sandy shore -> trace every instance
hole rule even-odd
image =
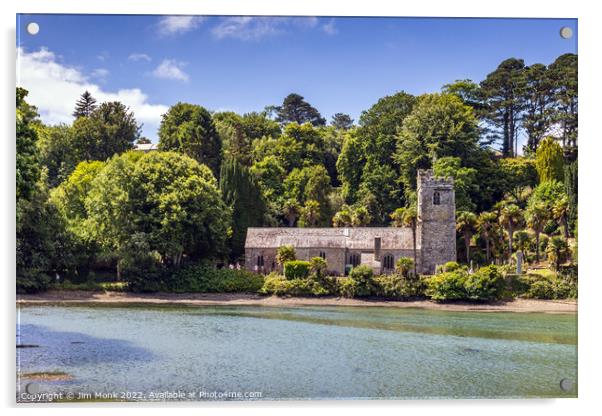
[[[392,301],[369,299],[351,299],[334,297],[314,298],[263,296],[252,294],[177,294],[167,293],[141,294],[114,292],[56,291],[50,291],[45,293],[33,295],[17,295],[17,305],[44,305],[49,304],[72,305],[141,305],[145,304],[154,305],[212,306],[217,305],[235,306],[240,305],[278,307],[329,306],[420,308],[440,310],[459,311],[514,312],[577,313],[577,302],[573,300],[543,300],[521,299],[488,303],[483,304],[479,303],[456,302],[452,303],[439,303],[428,300],[412,301]]]

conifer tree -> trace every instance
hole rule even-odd
[[[561,147],[552,137],[547,137],[541,141],[536,153],[536,167],[539,177],[539,182],[544,182],[554,180],[562,182],[564,178],[564,165],[563,152]]]
[[[82,117],[89,117],[96,108],[97,107],[96,103],[96,99],[92,97],[92,95],[86,90],[80,97],[77,101],[73,115],[76,119]]]

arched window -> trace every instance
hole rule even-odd
[[[395,269],[394,268],[394,259],[393,255],[389,254],[388,254],[383,257],[383,268],[389,270]]]
[[[348,263],[352,265],[354,267],[358,266],[360,263],[360,257],[358,254],[354,253],[349,255],[349,261]]]
[[[257,258],[257,266],[258,268],[262,268],[264,265],[264,259],[263,255],[258,255]]]
[[[320,251],[319,256],[320,257],[325,260],[326,258],[326,253],[324,251]]]
[[[440,205],[440,193],[437,191],[435,191],[433,195],[433,205]]]

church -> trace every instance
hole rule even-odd
[[[346,275],[350,269],[359,265],[367,265],[372,268],[375,274],[386,274],[393,271],[397,260],[402,257],[414,258],[414,246],[412,229],[408,227],[291,228],[248,228],[245,246],[245,265],[248,270],[265,273],[277,270],[276,256],[278,248],[282,246],[294,246],[298,260],[309,260],[314,257],[321,257],[326,260],[329,272],[339,275]],[[453,179],[434,177],[432,170],[419,170],[417,178],[418,216],[416,231],[416,246],[417,272],[423,274],[433,274],[437,265],[456,260],[455,199]]]

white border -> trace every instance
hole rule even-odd
[[[558,17],[579,19],[580,121],[580,211],[579,248],[580,268],[579,329],[579,399],[547,400],[402,401],[398,402],[372,401],[342,402],[196,403],[201,412],[231,413],[242,410],[248,415],[330,413],[341,407],[350,415],[375,411],[381,414],[479,414],[498,415],[524,411],[549,415],[586,413],[595,406],[600,384],[600,325],[598,304],[602,303],[601,276],[597,239],[602,235],[600,227],[600,205],[602,201],[599,185],[602,140],[599,99],[602,95],[600,85],[602,22],[594,1],[541,1],[507,0],[495,3],[481,0],[430,0],[389,2],[378,0],[365,1],[345,0],[300,0],[296,2],[253,0],[198,0],[165,0],[159,3],[155,0],[109,0],[90,2],[67,0],[19,0],[18,4],[2,4],[3,56],[1,91],[3,99],[2,124],[4,134],[2,140],[2,193],[6,202],[2,204],[2,273],[4,308],[3,331],[7,336],[2,344],[3,376],[0,389],[5,406],[14,407],[14,262],[14,146],[15,32],[15,13],[87,13],[142,14],[322,15],[488,17]],[[81,405],[36,407],[20,406],[25,413],[38,411],[47,414],[82,414]],[[163,407],[129,404],[126,411],[144,412],[149,415],[163,415],[167,410]],[[92,415],[108,412],[122,413],[115,405],[97,405],[88,411]],[[199,410],[179,404],[173,411],[199,414]]]

